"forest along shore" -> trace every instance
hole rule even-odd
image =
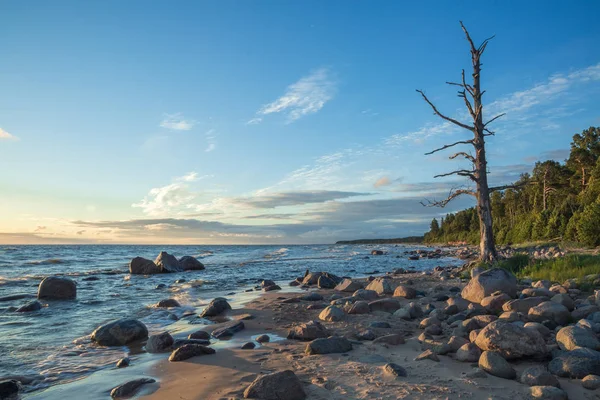
[[[593,290],[600,282],[600,275],[562,282],[519,280],[505,269],[472,267],[470,279],[464,279],[465,267],[437,267],[433,271],[415,272],[400,269],[362,279],[342,278],[326,272],[308,272],[285,285],[265,279],[261,284],[263,294],[234,310],[225,298],[215,298],[199,315],[215,322],[190,334],[186,340],[165,332],[142,338],[143,332],[134,322],[118,323],[119,329],[97,330],[96,340],[142,339],[148,351],[162,352],[166,355],[143,370],[104,382],[103,392],[116,398],[134,395],[155,399],[174,398],[199,399],[245,398],[268,399],[433,399],[437,398],[508,399],[598,399],[600,383],[600,293]],[[43,393],[45,399],[60,398],[69,393],[56,387]]]

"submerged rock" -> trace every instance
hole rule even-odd
[[[302,384],[293,371],[289,370],[278,372],[257,377],[244,391],[244,398],[268,400],[304,400],[306,395]]]
[[[129,360],[128,356],[117,361],[116,366],[118,368],[124,368],[129,366],[130,364],[130,358]]]
[[[148,331],[145,325],[139,321],[134,319],[120,319],[98,327],[91,335],[91,340],[103,346],[119,346],[140,340],[146,339],[148,336]]]
[[[12,379],[6,380],[0,380],[0,399],[7,399],[17,395],[21,389],[21,385],[19,381]]]
[[[204,270],[205,266],[198,260],[194,257],[190,256],[184,256],[179,259],[179,262],[184,271],[193,270]]]
[[[135,257],[130,261],[129,266],[129,270],[131,274],[142,274],[144,275],[161,273],[161,269],[153,261],[140,257]]]
[[[42,309],[42,305],[39,301],[35,300],[35,301],[30,302],[16,309],[16,312],[30,312],[37,311]]]
[[[134,380],[130,381],[118,386],[111,390],[110,395],[113,398],[119,398],[132,397],[139,389],[142,385],[157,382],[153,379],[149,378],[141,378]]]
[[[51,276],[43,279],[39,285],[38,290],[38,299],[65,300],[75,299],[77,290],[75,282],[71,279],[53,276]]]
[[[166,252],[162,251],[157,257],[154,262],[156,266],[160,268],[161,272],[171,273],[174,272],[181,272],[184,270],[182,265],[176,257]]]
[[[178,301],[174,299],[164,299],[155,304],[154,307],[159,308],[165,308],[180,307],[180,305]]]

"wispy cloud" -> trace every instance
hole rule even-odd
[[[303,191],[285,192],[266,194],[261,194],[253,197],[235,198],[230,200],[233,204],[255,208],[274,208],[278,207],[300,205],[316,203],[322,203],[333,200],[359,196],[367,196],[371,193],[348,192],[340,191],[315,190],[313,191]]]
[[[216,137],[217,139],[218,133],[214,130],[216,129],[211,129],[205,133],[206,140],[207,142],[207,146],[205,150],[205,152],[210,152],[215,150],[217,146],[217,142]]]
[[[377,188],[390,185],[391,183],[391,181],[389,177],[385,176],[380,178],[374,183],[373,187]]]
[[[250,125],[255,125],[260,123],[261,121],[262,123],[263,118],[259,117],[256,117],[251,119],[245,124]]]
[[[0,129],[0,140],[11,140],[15,141],[19,139],[18,138],[1,128]]]
[[[275,113],[283,113],[287,114],[288,123],[295,121],[304,116],[317,112],[322,109],[327,102],[333,99],[336,89],[336,84],[331,72],[328,68],[319,68],[288,87],[283,95],[274,101],[263,106],[257,113],[258,116],[248,121],[248,124],[255,124],[261,122],[263,116]]]
[[[172,130],[187,131],[192,129],[196,123],[196,121],[187,119],[184,118],[183,114],[179,113],[173,114],[165,114],[163,119],[160,124],[161,127]]]

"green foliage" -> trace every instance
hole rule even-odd
[[[534,280],[539,280],[544,279],[549,281],[562,283],[568,279],[577,279],[581,282],[584,282],[586,276],[591,275],[600,274],[600,256],[571,254],[564,257],[547,260],[533,260],[513,271],[518,277],[525,278],[530,278]],[[504,260],[514,266],[519,264],[510,260]]]
[[[591,127],[580,134],[574,134],[569,157],[564,164],[552,160],[536,163],[531,174],[523,174],[519,180],[517,188],[492,193],[491,199],[493,226],[496,243],[513,245],[525,242],[558,240],[575,242],[587,246],[600,246],[600,127]],[[479,220],[475,207],[452,214],[448,214],[439,226],[436,220],[432,221],[431,230],[425,236],[425,243],[453,242],[465,242],[474,244],[479,242]]]

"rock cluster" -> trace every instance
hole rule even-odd
[[[129,264],[129,272],[132,274],[140,274],[145,275],[163,273],[169,273],[187,271],[196,271],[205,269],[204,265],[194,257],[190,256],[184,256],[179,259],[169,253],[162,251],[154,261],[146,259],[142,257],[136,257],[131,260]]]

